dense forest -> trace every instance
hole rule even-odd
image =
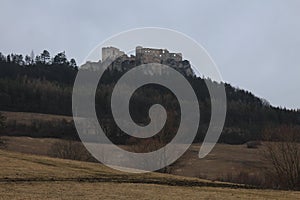
[[[76,75],[78,71],[78,67],[74,59],[67,60],[65,52],[62,52],[52,57],[48,51],[44,50],[40,55],[34,56],[34,54],[24,56],[15,54],[6,55],[0,54],[0,110],[5,111],[33,112],[50,114],[67,115],[72,116],[72,88]],[[225,86],[227,98],[227,115],[225,125],[219,142],[223,142],[233,144],[238,144],[253,140],[261,139],[261,134],[264,129],[268,127],[275,127],[284,124],[296,126],[300,124],[300,112],[296,110],[289,110],[284,108],[274,107],[265,100],[259,98],[247,91],[233,87],[226,83]],[[178,127],[179,106],[177,101],[173,94],[165,88],[155,85],[148,85],[137,90],[131,101],[130,110],[133,119],[138,123],[148,123],[147,109],[155,103],[160,103],[166,108],[168,115],[167,124],[160,133],[166,142],[171,140]],[[96,109],[100,123],[110,138],[116,143],[120,144],[133,140],[129,136],[122,132],[116,125],[112,117],[110,106],[110,99],[112,91],[116,82],[126,71],[108,70],[100,81],[98,87],[96,95]],[[210,119],[210,97],[204,79],[195,76],[186,77],[193,87],[198,98],[201,115],[198,133],[194,142],[199,142],[204,138]],[[66,137],[65,132],[69,136],[77,138],[75,128],[67,122],[61,122],[66,124],[67,130],[63,124],[38,126],[40,129],[27,127],[21,128],[27,131],[23,134],[35,137]],[[9,132],[13,127],[9,127],[0,134],[12,135]],[[120,65],[128,68],[133,63],[122,62]],[[207,79],[216,87],[220,84]],[[44,129],[48,126],[56,132]],[[20,135],[20,131],[14,131],[15,135]]]

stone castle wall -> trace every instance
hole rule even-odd
[[[140,46],[139,46],[137,47],[136,48],[136,58],[141,64],[154,62],[157,63],[163,63],[170,59],[174,60],[178,62],[182,61],[182,54],[180,53],[171,53],[166,49],[162,49],[144,48]]]
[[[135,56],[131,55],[130,57],[122,51],[117,48],[113,47],[106,47],[102,48],[102,61],[110,61],[108,60],[115,61],[108,67],[120,71],[133,66],[137,66],[142,64],[155,63],[160,63],[172,67],[180,72],[189,76],[195,75],[194,74],[188,61],[182,61],[182,53],[171,53],[166,49],[144,48],[138,45],[136,48]],[[154,69],[161,72],[158,74],[161,74],[164,69]]]
[[[125,55],[125,53],[124,52],[119,50],[118,48],[112,47],[105,47],[103,48],[102,49],[102,61],[106,60],[107,59],[114,59],[120,56]]]
[[[136,54],[135,58],[138,62],[142,64],[154,62],[157,63],[162,63],[166,62],[171,59],[172,60],[174,60],[178,62],[182,61],[182,54],[180,53],[171,53],[166,49],[162,49],[144,48],[140,46],[136,47]],[[102,48],[102,61],[108,59],[108,58],[113,59],[114,59],[120,56],[125,55],[125,53],[117,48],[113,47],[106,47]]]

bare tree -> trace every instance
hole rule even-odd
[[[299,132],[299,128],[285,125],[274,129],[266,129],[264,132],[264,148],[262,149],[264,158],[271,164],[267,172],[273,180],[277,187],[296,190],[300,188],[300,155]]]
[[[59,158],[75,160],[88,161],[94,161],[93,157],[90,155],[81,142],[70,140],[62,140],[55,142],[52,146],[49,153],[50,153],[51,156]]]
[[[1,114],[3,113],[0,113],[0,130],[4,128],[5,127],[5,123],[6,117]]]
[[[0,134],[2,132],[5,127],[5,125],[6,117],[1,114],[3,113],[0,113]],[[0,142],[0,147],[4,147],[5,145],[5,143],[1,137]]]
[[[146,153],[150,152],[155,151],[165,146],[165,142],[164,144],[159,138],[146,138],[148,139],[138,140],[136,141],[132,140],[130,147],[129,145],[129,150],[136,153]],[[165,166],[166,164],[167,159],[166,156],[166,152],[162,153],[160,157],[157,157],[155,161],[151,160],[150,161],[146,159],[143,161],[143,165],[147,166],[148,164],[149,166],[149,162],[156,162],[160,164]],[[171,167],[165,167],[157,171],[164,173],[170,173],[171,169]]]

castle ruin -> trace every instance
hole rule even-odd
[[[124,52],[119,50],[118,48],[112,47],[103,47],[102,50],[102,61],[106,60],[107,59],[114,59],[119,57],[121,56],[126,54]]]
[[[182,60],[182,54],[180,53],[171,53],[166,49],[162,49],[144,48],[140,46],[139,46],[137,47],[136,48],[136,59],[142,64],[154,62],[155,63],[164,63],[168,61],[169,60],[173,60],[177,62],[183,61]]]
[[[107,61],[113,61],[109,68],[114,69],[120,71],[124,70],[124,65],[125,66],[132,66],[132,64],[136,66],[143,64],[154,63],[158,63],[170,66],[186,75],[190,76],[195,75],[188,61],[182,59],[182,53],[174,53],[170,52],[166,49],[145,48],[137,45],[135,52],[135,56],[133,55],[129,56],[122,51],[115,47],[102,47],[102,62]],[[164,69],[155,69],[161,71]]]
[[[182,60],[182,54],[180,53],[171,53],[166,49],[142,48],[144,47],[138,46],[137,45],[135,54],[135,59],[141,63],[139,64],[144,64],[153,62],[154,63],[164,63],[168,61],[169,60],[173,60],[177,62],[183,61]],[[125,55],[125,53],[117,48],[113,47],[103,47],[102,50],[102,61],[106,60],[107,59],[114,59],[119,57]]]

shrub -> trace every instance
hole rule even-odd
[[[285,125],[274,129],[266,129],[264,132],[264,141],[265,139],[264,148],[262,152],[264,158],[271,164],[266,173],[269,177],[273,177],[274,185],[279,188],[286,189],[290,189],[295,190],[300,189],[300,146],[299,141],[300,137],[299,135],[300,131],[299,127],[293,127]]]
[[[1,130],[5,127],[5,123],[6,117],[1,114],[3,113],[0,113],[0,130]]]
[[[255,149],[258,148],[259,145],[260,147],[261,143],[260,141],[250,141],[246,143],[247,147],[247,148],[251,148]]]
[[[61,140],[55,143],[51,146],[49,154],[54,157],[65,159],[78,160],[83,161],[87,161],[94,162],[95,160],[89,153],[86,149],[81,142],[70,140]]]

